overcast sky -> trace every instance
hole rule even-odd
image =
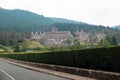
[[[8,9],[22,9],[31,11],[48,17],[57,17],[70,19],[80,21],[89,23],[93,24],[109,26],[112,26],[120,24],[120,0],[0,0],[0,7]]]

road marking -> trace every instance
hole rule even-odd
[[[13,80],[16,80],[14,78],[2,69],[0,67],[0,70],[4,73],[10,78]]]

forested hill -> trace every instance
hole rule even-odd
[[[114,29],[116,29],[120,30],[120,25],[116,25],[118,26],[113,26]]]
[[[21,31],[19,32],[24,31],[34,31],[42,27],[53,24],[53,21],[52,20],[41,15],[36,14],[28,11],[16,9],[14,10],[9,10],[0,8],[0,29],[6,30],[9,31],[15,30],[16,31]]]
[[[23,32],[28,31],[38,31],[38,30],[42,31],[46,31],[51,30],[51,27],[56,27],[59,29],[57,30],[68,31],[74,32],[78,30],[79,31],[84,30],[82,31],[91,32],[89,31],[93,32],[104,31],[109,34],[110,33],[114,33],[119,32],[111,28],[102,26],[101,25],[97,26],[98,25],[92,25],[85,23],[79,22],[72,20],[65,19],[61,18],[56,18],[44,17],[43,15],[39,15],[25,10],[21,10],[17,9],[13,10],[9,10],[1,8],[0,9],[0,30],[11,31]]]
[[[72,20],[61,18],[47,17],[49,18],[55,22],[58,23],[71,23],[78,24],[82,24],[84,23]]]

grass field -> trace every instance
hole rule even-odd
[[[41,51],[37,51],[37,53],[40,52],[38,53],[45,52],[46,52],[45,48],[47,48],[40,43],[41,42],[35,41],[26,40],[18,44],[21,50],[25,48],[26,50],[30,50],[34,49],[32,50],[39,48],[37,49],[41,49]],[[0,52],[4,52],[3,51],[7,53],[14,53],[14,46],[6,45],[5,46],[1,45],[0,46]],[[23,52],[24,53],[27,51]],[[36,51],[35,50],[35,52],[36,52]],[[33,53],[34,53],[34,52],[33,51]]]
[[[19,44],[20,49],[22,53],[27,53],[29,52],[36,53],[34,52],[39,53],[49,51],[45,49],[47,48],[38,41],[34,41],[26,40],[24,42],[20,43]]]
[[[45,46],[43,46],[40,42],[36,41],[31,41],[27,40],[19,44],[20,48],[25,47],[32,49],[35,48],[45,48]]]
[[[0,52],[4,52],[5,50],[4,49],[0,49]]]

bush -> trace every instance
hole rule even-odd
[[[14,49],[14,52],[20,52],[20,48],[18,44],[17,44]]]
[[[120,72],[120,47],[114,47],[110,48],[103,48],[93,49],[79,50],[69,51],[55,52],[51,52],[36,54],[35,53],[31,54],[0,54],[1,57],[5,57],[15,59],[27,61],[41,63],[53,64],[58,65],[70,66],[74,67],[83,68],[92,69],[103,70],[116,72]]]

